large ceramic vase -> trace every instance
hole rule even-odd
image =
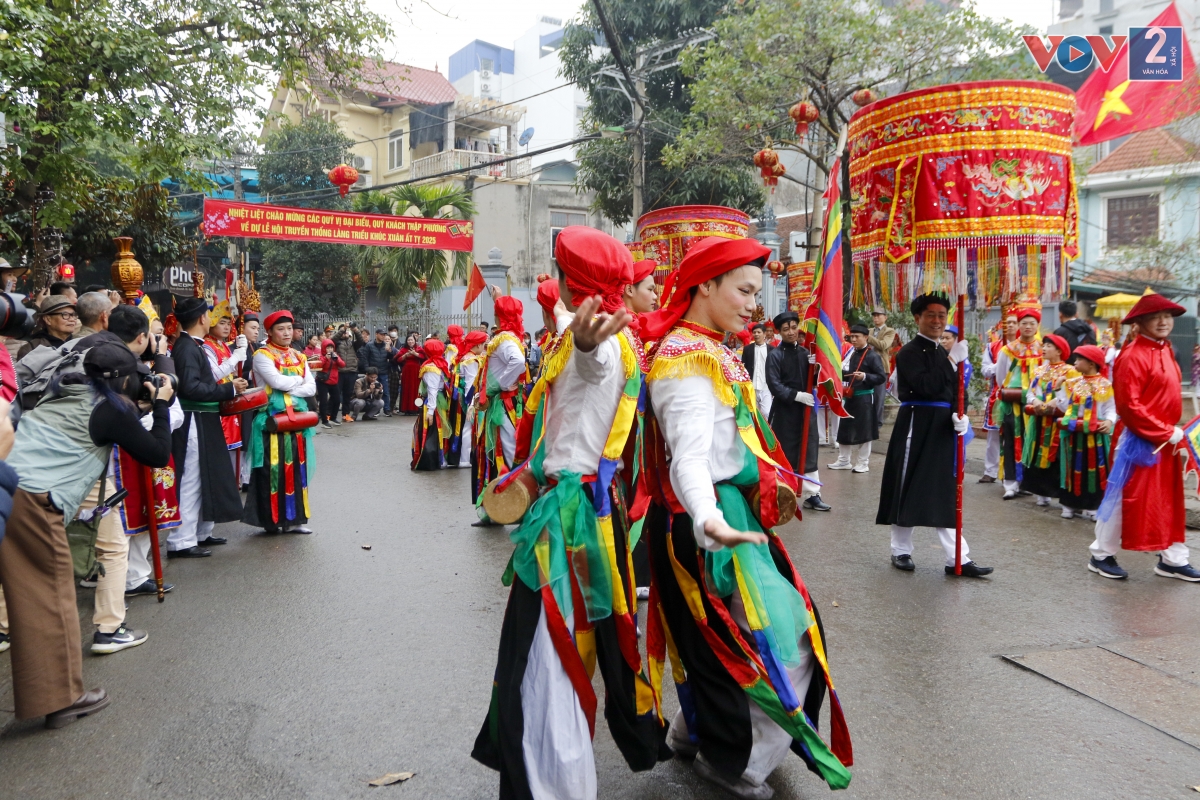
[[[132,250],[133,239],[129,237],[115,237],[114,241],[117,248],[117,254],[111,265],[111,276],[113,284],[120,290],[128,303],[136,303],[138,296],[138,292],[143,281],[143,268],[134,257]]]

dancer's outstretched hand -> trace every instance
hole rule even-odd
[[[598,296],[586,299],[577,309],[575,316],[568,329],[572,332],[575,347],[584,352],[591,352],[601,343],[627,326],[632,318],[623,307],[611,315],[604,313],[597,314],[601,307],[601,300]]]
[[[739,531],[733,528],[723,521],[714,518],[705,521],[704,530],[707,535],[726,547],[733,547],[742,543],[765,544],[768,539],[766,535],[762,533]]]

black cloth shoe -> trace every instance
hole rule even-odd
[[[915,565],[910,555],[905,554],[897,556],[893,555],[891,558],[891,562],[894,568],[904,571],[915,571]]]
[[[227,543],[227,538],[219,537],[210,536],[198,542],[198,546],[209,547],[219,545],[223,545]]]
[[[45,719],[45,727],[49,729],[61,728],[75,721],[80,717],[84,717],[103,709],[109,705],[111,701],[104,688],[97,688],[86,692],[70,706],[47,715]]]
[[[169,559],[178,558],[201,558],[211,556],[211,551],[197,545],[184,550],[168,550],[167,555]]]
[[[392,416],[392,412],[387,410],[386,409],[383,413],[385,416],[390,417]]]
[[[157,587],[154,579],[148,579],[133,589],[126,590],[125,596],[130,597],[144,595],[148,595],[157,596]],[[173,591],[173,584],[164,582],[163,588],[164,594]]]
[[[991,484],[997,482],[997,478],[993,476],[985,475],[978,479],[977,483],[984,484]]]
[[[971,560],[962,564],[961,571],[961,576],[966,577],[983,577],[992,573],[995,568],[989,567],[981,567]],[[955,568],[952,566],[945,566],[945,574],[955,576]]]
[[[489,519],[482,519],[471,524],[471,527],[479,528],[502,527],[497,523],[494,522]]]
[[[813,495],[804,501],[803,507],[807,509],[825,512],[831,511],[833,507],[823,501],[820,495]]]

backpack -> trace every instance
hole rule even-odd
[[[18,396],[21,408],[26,411],[34,408],[43,397],[47,389],[56,377],[76,373],[82,374],[84,357],[90,348],[76,349],[79,340],[72,340],[56,348],[42,345],[31,351],[18,362],[15,367],[18,384]]]

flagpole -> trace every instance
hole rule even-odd
[[[960,434],[956,437],[957,461],[956,488],[956,531],[955,554],[955,576],[962,576],[963,508],[963,486],[965,475],[965,436]],[[957,365],[957,412],[960,418],[965,414],[965,371],[966,359]],[[966,294],[958,294],[956,314],[957,336],[959,342],[965,339],[965,312]]]

